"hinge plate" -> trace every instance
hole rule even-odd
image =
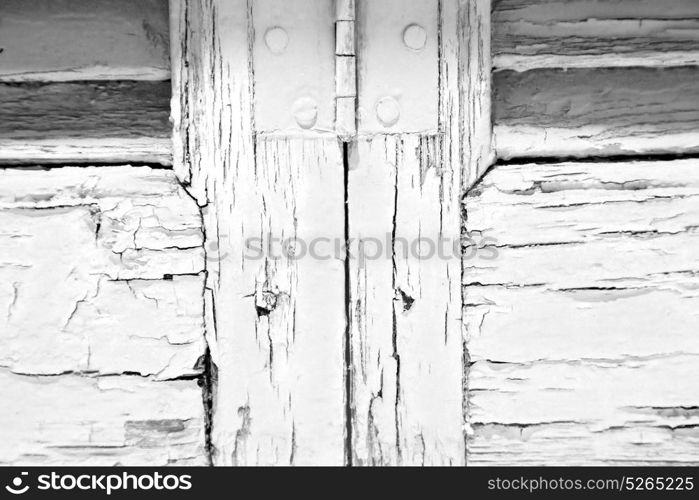
[[[391,0],[254,0],[252,14],[254,33],[253,54],[255,123],[256,132],[332,132],[348,141],[354,136],[401,133],[438,133],[439,83],[439,0],[423,0],[416,2]]]
[[[333,2],[329,0],[255,0],[253,4],[252,19],[254,31],[254,41],[252,50],[254,77],[254,106],[255,128],[257,132],[333,131],[335,115],[335,11]]]
[[[439,85],[439,11],[438,0],[423,0],[412,2],[401,0],[357,0],[358,43],[357,64],[359,86],[358,131],[360,135],[408,132],[436,133],[438,129]]]

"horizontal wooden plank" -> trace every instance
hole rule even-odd
[[[506,165],[494,167],[465,198],[466,226],[470,238],[481,245],[480,253],[465,261],[465,325],[471,365],[469,371],[469,463],[559,465],[697,463],[699,431],[699,394],[695,389],[699,351],[699,287],[696,249],[699,223],[699,160],[661,162],[567,163],[547,165]]]
[[[170,82],[121,82],[89,82],[0,84],[0,113],[4,118],[0,123],[0,139],[27,140],[57,138],[94,138],[166,138],[170,136],[169,112]]]
[[[0,54],[0,81],[50,81],[131,79],[136,80],[164,80],[169,79],[168,0],[91,0],[87,2],[80,0],[3,0],[0,6],[0,46],[3,50]]]
[[[616,19],[627,18],[636,20],[653,19],[680,19],[696,17],[697,7],[695,0],[666,0],[659,2],[652,0],[493,0],[493,17],[495,22],[512,22],[522,19],[532,20],[536,19],[542,22],[573,22],[591,18],[604,19]]]
[[[59,165],[72,164],[126,164],[130,163],[143,164],[159,164],[165,166],[172,166],[172,141],[168,138],[148,138],[80,139],[76,138],[66,139],[58,139],[4,140],[0,138],[0,164],[17,166],[43,164]]]
[[[650,0],[495,0],[493,14],[493,62],[496,69],[528,70],[538,68],[579,68],[583,67],[666,66],[696,65],[699,61],[699,4],[692,0],[668,0],[661,2]]]
[[[59,374],[69,372],[110,374],[137,373],[163,379],[197,375],[202,371],[198,360],[205,352],[203,320],[203,277],[183,277],[161,281],[98,281],[93,290],[88,288],[95,284],[84,279],[80,285],[62,286],[49,278],[42,281],[35,274],[15,272],[0,265],[0,275],[4,282],[0,287],[0,302],[8,307],[0,323],[4,331],[0,338],[0,364],[16,373],[43,374]],[[94,296],[75,298],[76,292],[94,292]],[[53,286],[53,294],[45,294],[46,285]],[[71,293],[71,296],[59,296],[60,293]]]
[[[122,82],[40,83],[0,84],[0,157],[0,161],[7,163],[69,163],[78,161],[87,162],[141,162],[171,164],[171,127],[169,119],[170,82]]]
[[[699,256],[691,251],[699,235],[694,229],[699,222],[699,160],[683,160],[671,162],[567,163],[552,165],[509,165],[496,167],[466,199],[467,229],[474,242],[493,246],[499,257],[492,259],[492,252],[481,252],[464,263],[468,271],[466,282],[511,286],[546,284],[549,288],[618,287],[664,283],[670,274],[678,279],[699,265]]]
[[[699,403],[695,382],[699,374],[698,354],[687,355],[660,356],[649,359],[618,359],[555,361],[549,360],[529,363],[477,362],[470,369],[471,423],[529,424],[575,422],[588,424],[591,431],[632,425],[637,422],[662,427],[671,427],[690,425],[699,427],[699,414],[690,414],[681,419],[671,414],[645,412],[641,409],[696,407]],[[694,457],[699,461],[699,448]]]
[[[683,287],[681,283],[668,282],[667,286],[621,289],[595,289],[562,291],[552,290],[545,286],[530,287],[468,286],[465,322],[471,335],[469,346],[472,362],[491,361],[510,363],[531,364],[541,360],[562,363],[598,360],[623,363],[654,356],[671,356],[679,352],[699,355],[699,342],[695,333],[699,330],[699,291],[691,287]]]
[[[203,298],[203,238],[198,207],[179,185],[171,171],[139,167],[67,167],[49,170],[5,169],[0,172],[0,300],[3,312],[0,318],[0,365],[18,373],[55,374],[66,372],[113,374],[128,372],[164,379],[195,375],[200,372],[197,362],[204,353]]]
[[[699,218],[699,160],[689,159],[663,162],[643,161],[586,163],[568,162],[552,164],[497,165],[468,196],[468,228],[475,242],[487,237],[500,246],[521,247],[536,245],[584,243],[625,234],[632,236],[674,234],[690,230]]]
[[[591,288],[632,288],[647,284],[658,285],[666,280],[668,276],[678,279],[699,267],[699,256],[693,250],[699,243],[699,233],[691,231],[675,235],[647,236],[621,233],[587,243],[559,244],[537,246],[536,244],[519,247],[504,246],[497,249],[497,259],[493,261],[480,258],[465,263],[467,273],[466,284],[475,283],[489,285],[516,286],[536,286],[544,284],[554,289],[565,290]]]
[[[0,369],[0,397],[5,403],[0,414],[0,439],[4,443],[0,450],[0,465],[86,465],[93,466],[130,465],[153,466],[180,465],[205,465],[204,409],[201,390],[194,380],[155,382],[135,376],[101,377],[82,377],[74,375],[47,377],[16,375]]]
[[[618,68],[612,69],[535,70],[522,73],[511,71],[494,73],[494,116],[496,151],[500,158],[564,156],[578,157],[662,153],[676,154],[699,151],[699,68],[648,69],[644,68]]]
[[[699,464],[696,451],[699,446],[699,432],[696,427],[654,427],[636,421],[631,427],[617,427],[591,432],[589,425],[572,422],[524,425],[480,424],[474,425],[475,434],[469,442],[469,464],[475,466],[488,465],[521,467],[544,464],[558,465],[603,466],[615,465],[632,466],[679,466]],[[677,414],[681,423],[683,414],[691,414],[692,409],[674,408],[649,408],[649,412],[665,412]]]
[[[171,206],[173,200],[178,206],[190,209],[188,217],[180,217],[170,222],[185,226],[193,223],[196,212],[185,200],[189,197],[177,181],[174,174],[169,170],[143,166],[77,167],[66,166],[61,168],[46,169],[38,167],[24,169],[8,168],[0,169],[0,209],[21,208],[51,208],[97,204],[109,205],[120,199],[129,199],[158,200],[159,206]],[[162,204],[170,201],[170,205]]]

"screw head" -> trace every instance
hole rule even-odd
[[[398,102],[394,97],[388,96],[382,98],[377,102],[376,109],[377,117],[380,123],[387,128],[391,127],[397,123],[400,117],[400,106]]]
[[[317,103],[313,98],[307,97],[301,97],[294,102],[293,109],[293,115],[298,125],[303,129],[309,129],[313,127],[317,121],[318,109]]]
[[[403,39],[406,46],[412,50],[419,51],[425,47],[427,39],[427,34],[424,28],[417,24],[410,24],[405,29],[403,33]]]
[[[266,45],[271,52],[275,54],[280,54],[284,52],[288,44],[288,34],[282,27],[270,27],[265,33],[264,38]]]

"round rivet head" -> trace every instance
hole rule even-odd
[[[316,101],[309,97],[303,97],[296,100],[293,106],[293,114],[298,126],[304,129],[309,129],[313,127],[317,121],[318,109]]]
[[[411,24],[405,28],[403,35],[403,39],[406,46],[411,49],[417,51],[421,50],[426,46],[427,36],[425,29],[421,26],[417,24]]]
[[[267,30],[264,36],[265,42],[270,51],[275,54],[280,54],[284,52],[288,44],[288,34],[282,27],[272,27]]]
[[[397,123],[400,117],[400,108],[399,104],[395,98],[389,96],[381,98],[377,103],[376,110],[378,119],[383,126],[387,127],[391,127]]]

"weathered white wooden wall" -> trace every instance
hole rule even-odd
[[[449,252],[460,239],[460,193],[465,179],[478,177],[477,170],[487,164],[490,143],[489,2],[425,2],[407,7],[401,2],[359,2],[359,140],[352,147],[348,176],[348,235],[354,240],[353,255],[349,260],[351,358],[351,389],[352,457],[355,465],[457,465],[465,463],[463,387],[466,382],[461,316],[461,263],[458,257],[420,259],[430,244],[446,241]],[[405,27],[419,25],[426,33],[425,45],[417,49],[404,39]],[[399,114],[394,123],[387,122],[381,103],[393,98]],[[477,138],[478,146],[466,146],[464,137]],[[383,254],[377,259],[374,241],[381,242]],[[418,252],[408,246],[423,242]],[[365,242],[366,256],[361,253],[361,241]]]
[[[497,259],[487,256],[468,262],[465,275],[466,325],[471,363],[469,382],[470,418],[469,462],[473,464],[586,464],[674,464],[699,462],[699,435],[697,431],[699,326],[696,272],[698,264],[696,227],[699,214],[696,159],[665,162],[573,163],[498,166],[465,198],[466,226],[471,235],[485,234],[497,241]]]
[[[459,241],[462,179],[475,177],[487,167],[490,153],[489,2],[417,2],[405,10],[400,2],[283,2],[262,0],[232,2],[202,1],[173,4],[173,53],[175,86],[182,94],[173,111],[177,122],[175,164],[178,174],[204,209],[206,234],[216,248],[208,251],[208,339],[218,378],[213,391],[211,450],[216,464],[464,464],[464,356],[461,316],[461,261],[403,258],[394,243],[402,238]],[[327,261],[253,259],[244,248],[246,237],[328,238],[341,242],[390,237],[381,259],[369,262],[338,255]],[[334,43],[335,30],[346,39],[353,28],[359,44]],[[416,24],[419,37],[406,39],[405,29]],[[462,145],[463,136],[480,138],[473,147]]]
[[[170,72],[168,41],[168,3],[162,0],[3,0],[0,10],[2,59],[0,74],[3,81],[79,81],[102,80],[167,80]]]
[[[0,161],[4,164],[35,163],[48,164],[137,162],[171,164],[171,126],[168,121],[169,77],[168,5],[166,0],[4,0],[0,5],[0,135]]]
[[[204,464],[204,409],[197,381],[205,351],[203,332],[203,257],[201,223],[197,207],[167,170],[127,167],[66,167],[49,170],[7,169],[0,171],[0,297],[4,309],[0,322],[0,393],[4,402],[0,414],[1,464],[68,464],[72,463],[131,464]]]
[[[699,22],[697,18],[697,6],[694,0],[581,0],[493,0],[493,60],[495,68],[522,71],[539,68],[666,67],[693,66],[699,62],[697,51],[699,47]]]
[[[539,0],[535,1],[499,0],[494,3],[493,19],[494,87],[494,121],[497,149],[499,158],[538,157],[577,157],[652,154],[696,153],[699,146],[697,131],[697,99],[696,70],[699,38],[698,5],[692,0],[668,0],[663,2],[628,0]]]
[[[637,160],[634,156],[660,153],[676,156],[697,153],[697,2],[670,1],[446,0],[411,2],[366,0],[177,0],[144,2],[4,1],[0,9],[0,289],[0,397],[9,402],[0,413],[0,463],[23,464],[414,465],[699,463],[696,294],[697,161],[690,159]],[[328,259],[262,256],[256,249],[286,238],[347,243]],[[420,258],[403,247],[417,240],[456,241],[463,237],[480,247],[466,259]],[[382,256],[360,258],[360,240],[382,241]],[[168,118],[171,83],[174,148]]]
[[[180,45],[172,48],[181,57],[172,70],[183,100],[174,109],[181,149],[174,150],[180,177],[190,188],[203,210],[207,239],[207,303],[210,309],[206,332],[216,370],[211,446],[214,463],[224,465],[309,464],[343,464],[344,456],[344,269],[341,257],[321,262],[284,256],[257,258],[245,246],[248,238],[297,238],[307,241],[315,237],[343,238],[344,214],[343,162],[339,140],[321,129],[333,117],[332,102],[325,103],[290,70],[291,63],[305,56],[329,69],[325,82],[332,90],[334,54],[333,33],[334,18],[331,2],[264,2],[198,0],[174,3],[172,11]],[[287,99],[269,113],[257,105],[261,94],[272,97],[275,90],[275,70],[288,77],[289,92],[296,100],[317,98],[318,112],[316,121],[290,108],[295,103]],[[292,62],[283,60],[287,46],[274,36],[288,37],[288,48],[318,44],[329,48],[325,54],[291,52]],[[306,12],[315,13],[308,18],[283,15]],[[270,28],[284,30],[270,35],[270,42],[263,41]],[[314,69],[304,83],[314,83]],[[267,78],[260,82],[258,68]]]
[[[475,240],[486,237],[492,242],[487,251],[464,263],[465,323],[470,360],[468,400],[469,414],[468,463],[517,465],[694,464],[699,462],[697,355],[699,351],[696,285],[697,262],[695,232],[698,203],[695,192],[696,160],[644,161],[622,157],[649,153],[690,154],[699,146],[697,133],[696,2],[555,1],[526,2],[503,0],[494,3],[494,122],[496,154],[502,159],[516,159],[513,164],[496,164],[467,194],[464,205],[466,234]],[[578,162],[561,162],[561,158],[580,157]],[[526,163],[525,157],[535,157],[537,163]]]
[[[163,165],[171,165],[171,129],[168,105],[170,94],[170,81],[153,82],[148,81],[56,82],[37,81],[17,83],[0,81],[0,145],[0,161],[4,164],[48,164],[63,165],[77,162],[82,163],[155,163]]]
[[[167,3],[163,1],[5,1],[0,6],[0,227],[0,442],[0,464],[113,465],[208,464],[205,446],[208,424],[201,384],[207,357],[204,335],[204,255],[201,210],[168,168],[171,152],[167,105],[170,94],[167,30]],[[152,163],[147,166],[118,165],[128,161]],[[115,166],[84,166],[104,162]]]

